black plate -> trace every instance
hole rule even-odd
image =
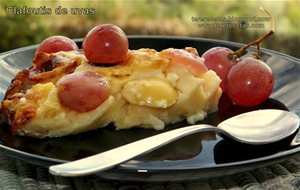
[[[300,136],[297,134],[274,144],[262,146],[252,146],[235,143],[220,137],[213,132],[194,134],[165,146],[158,150],[125,163],[113,169],[98,174],[105,178],[123,180],[148,181],[163,181],[190,180],[209,177],[215,177],[248,170],[276,163],[300,152],[300,147],[290,145]],[[11,136],[8,129],[9,127],[2,119],[0,125],[0,150],[10,156],[35,164],[47,167],[51,165],[81,158],[101,152],[161,132],[145,129],[136,129],[115,131],[113,126],[94,131],[66,137],[40,140],[26,137]],[[219,111],[211,114],[202,123],[216,125],[221,121],[236,114],[258,109],[270,108],[290,110],[300,115],[300,77],[300,60],[281,53],[263,49],[262,59],[270,66],[275,74],[276,81],[274,90],[270,98],[262,105],[251,108],[244,108],[230,104],[226,96],[222,96],[219,102]],[[188,46],[197,48],[200,55],[209,48],[217,46],[224,46],[235,50],[244,45],[242,44],[206,39],[156,36],[130,36],[130,49],[149,48],[160,50],[171,47],[178,48],[183,48]],[[0,54],[0,100],[2,100],[5,92],[11,80],[19,70],[30,66],[36,46],[29,46]],[[186,125],[184,122],[168,126],[166,130],[169,130]],[[80,47],[81,40],[77,40]],[[249,52],[256,50],[250,48]]]

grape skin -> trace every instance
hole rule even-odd
[[[269,97],[272,92],[274,85],[274,76],[270,67],[260,60],[250,57],[246,57],[232,67],[227,76],[225,84],[226,84],[227,91],[226,91],[231,100],[237,104],[243,106],[249,107],[258,105],[262,103]]]
[[[67,75],[60,79],[57,83],[58,89],[58,96],[60,103],[69,109],[79,112],[86,112],[94,109],[101,105],[110,95],[110,87],[108,81],[104,77],[99,75],[96,73],[88,71],[80,71],[82,72],[77,72]]]
[[[225,80],[228,73],[231,68],[235,63],[236,62],[232,60],[227,56],[231,53],[235,53],[230,49],[225,47],[215,47],[206,51],[201,57],[205,59],[204,63],[208,69],[215,71],[217,75],[221,78],[222,82],[221,81],[220,88],[221,86],[223,92],[225,92],[226,91]]]
[[[63,36],[52,36],[47,38],[39,45],[39,46],[36,50],[35,55],[36,55],[43,52],[44,53],[55,53],[61,51],[71,51],[78,50],[78,47],[76,43],[71,39],[67,37]]]
[[[83,42],[83,51],[87,59],[92,62],[97,64],[104,64],[102,63],[111,64],[115,64],[124,61],[127,55],[128,49],[128,40],[126,34],[118,27],[114,25],[110,24],[102,24],[104,25],[99,25],[90,30],[85,38]]]

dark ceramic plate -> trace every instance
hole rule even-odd
[[[108,171],[97,174],[105,178],[122,180],[143,181],[164,181],[187,180],[220,176],[248,170],[276,163],[295,155],[299,153],[300,147],[294,146],[300,135],[296,134],[279,142],[270,145],[258,146],[251,146],[232,142],[219,136],[213,132],[207,132],[189,136],[165,146],[158,150],[125,163]],[[1,118],[0,137],[0,150],[10,156],[31,163],[47,167],[51,165],[81,158],[101,152],[143,138],[159,133],[153,130],[137,129],[115,131],[113,126],[82,134],[59,138],[33,139],[34,138],[10,136],[9,127]],[[219,111],[211,114],[202,123],[216,125],[221,121],[234,115],[252,110],[268,108],[281,109],[287,109],[300,115],[300,60],[281,53],[263,49],[262,59],[270,66],[275,74],[276,80],[275,87],[270,98],[264,104],[251,108],[243,108],[229,103],[226,96],[222,96],[219,102]],[[235,50],[242,46],[242,44],[207,39],[154,36],[133,36],[129,37],[130,49],[149,48],[160,50],[171,47],[178,48],[183,48],[188,46],[197,48],[200,54],[211,47],[224,46]],[[0,54],[0,100],[2,100],[11,80],[19,70],[30,66],[36,46],[29,46]],[[186,125],[184,122],[168,126],[166,131]],[[81,40],[77,40],[80,47]],[[250,48],[249,53],[255,50]]]

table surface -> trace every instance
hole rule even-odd
[[[37,189],[46,190],[70,190],[74,189],[82,190],[86,189],[105,190],[184,190],[229,189],[233,190],[246,189],[250,190],[263,189],[277,190],[279,189],[286,190],[295,189],[300,190],[300,159],[299,154],[280,163],[242,173],[216,178],[210,178],[197,181],[171,182],[156,183],[152,182],[124,182],[107,180],[93,176],[77,177],[75,178],[59,177],[51,175],[46,168],[38,167],[9,157],[0,152],[0,190],[16,190],[20,189],[25,190],[33,190]]]

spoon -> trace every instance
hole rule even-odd
[[[215,131],[224,135],[236,141],[243,143],[257,145],[272,143],[283,139],[293,134],[299,128],[299,117],[295,114],[291,112],[281,110],[269,109],[264,110],[259,110],[245,113],[228,119],[220,123],[217,127],[204,124],[190,126],[177,129],[166,132],[140,140],[128,144],[117,148],[82,159],[61,164],[55,165],[49,167],[49,172],[54,175],[63,176],[68,176],[73,177],[86,175],[107,170],[111,168],[135,157],[154,150],[164,145],[182,137],[198,132],[211,131]]]

